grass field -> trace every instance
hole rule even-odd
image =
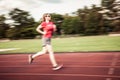
[[[77,37],[61,38],[56,38],[52,39],[52,43],[54,51],[57,52],[74,52],[89,51],[120,51],[120,37],[118,36],[89,36],[87,37]],[[42,47],[40,46],[42,46],[41,43],[41,39],[32,39],[28,40],[14,40],[6,42],[0,42],[0,49],[16,48],[20,48],[16,50],[15,50],[0,52],[0,53],[4,54],[2,53],[34,53],[40,51]]]

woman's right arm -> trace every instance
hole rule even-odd
[[[40,24],[36,29],[37,32],[44,35],[45,33],[46,35],[46,32],[41,30],[42,28],[42,26]]]

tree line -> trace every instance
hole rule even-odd
[[[94,35],[107,34],[110,32],[119,32],[120,30],[120,18],[118,14],[119,9],[114,7],[117,7],[117,4],[115,4],[115,0],[102,0],[102,4],[101,2],[102,7],[97,7],[96,5],[92,5],[92,8],[88,8],[86,5],[83,9],[78,9],[78,10],[72,13],[72,15],[65,14],[65,15],[58,14],[54,13],[51,14],[53,21],[57,26],[57,30],[55,34],[56,35],[60,35],[65,34],[69,35],[70,34],[75,35],[73,34],[86,35]],[[29,39],[34,38],[39,34],[35,31],[37,26],[39,25],[41,20],[37,22],[34,19],[29,13],[29,12],[16,8],[14,9],[8,13],[8,16],[2,15],[0,15],[0,38],[18,39]]]

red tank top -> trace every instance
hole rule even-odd
[[[49,23],[43,22],[41,24],[43,31],[46,31],[46,33],[45,35],[42,36],[46,38],[51,38],[54,30],[54,26],[53,22],[47,22]]]

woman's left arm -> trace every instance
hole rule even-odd
[[[53,25],[53,28],[54,32],[57,31],[56,25]]]

